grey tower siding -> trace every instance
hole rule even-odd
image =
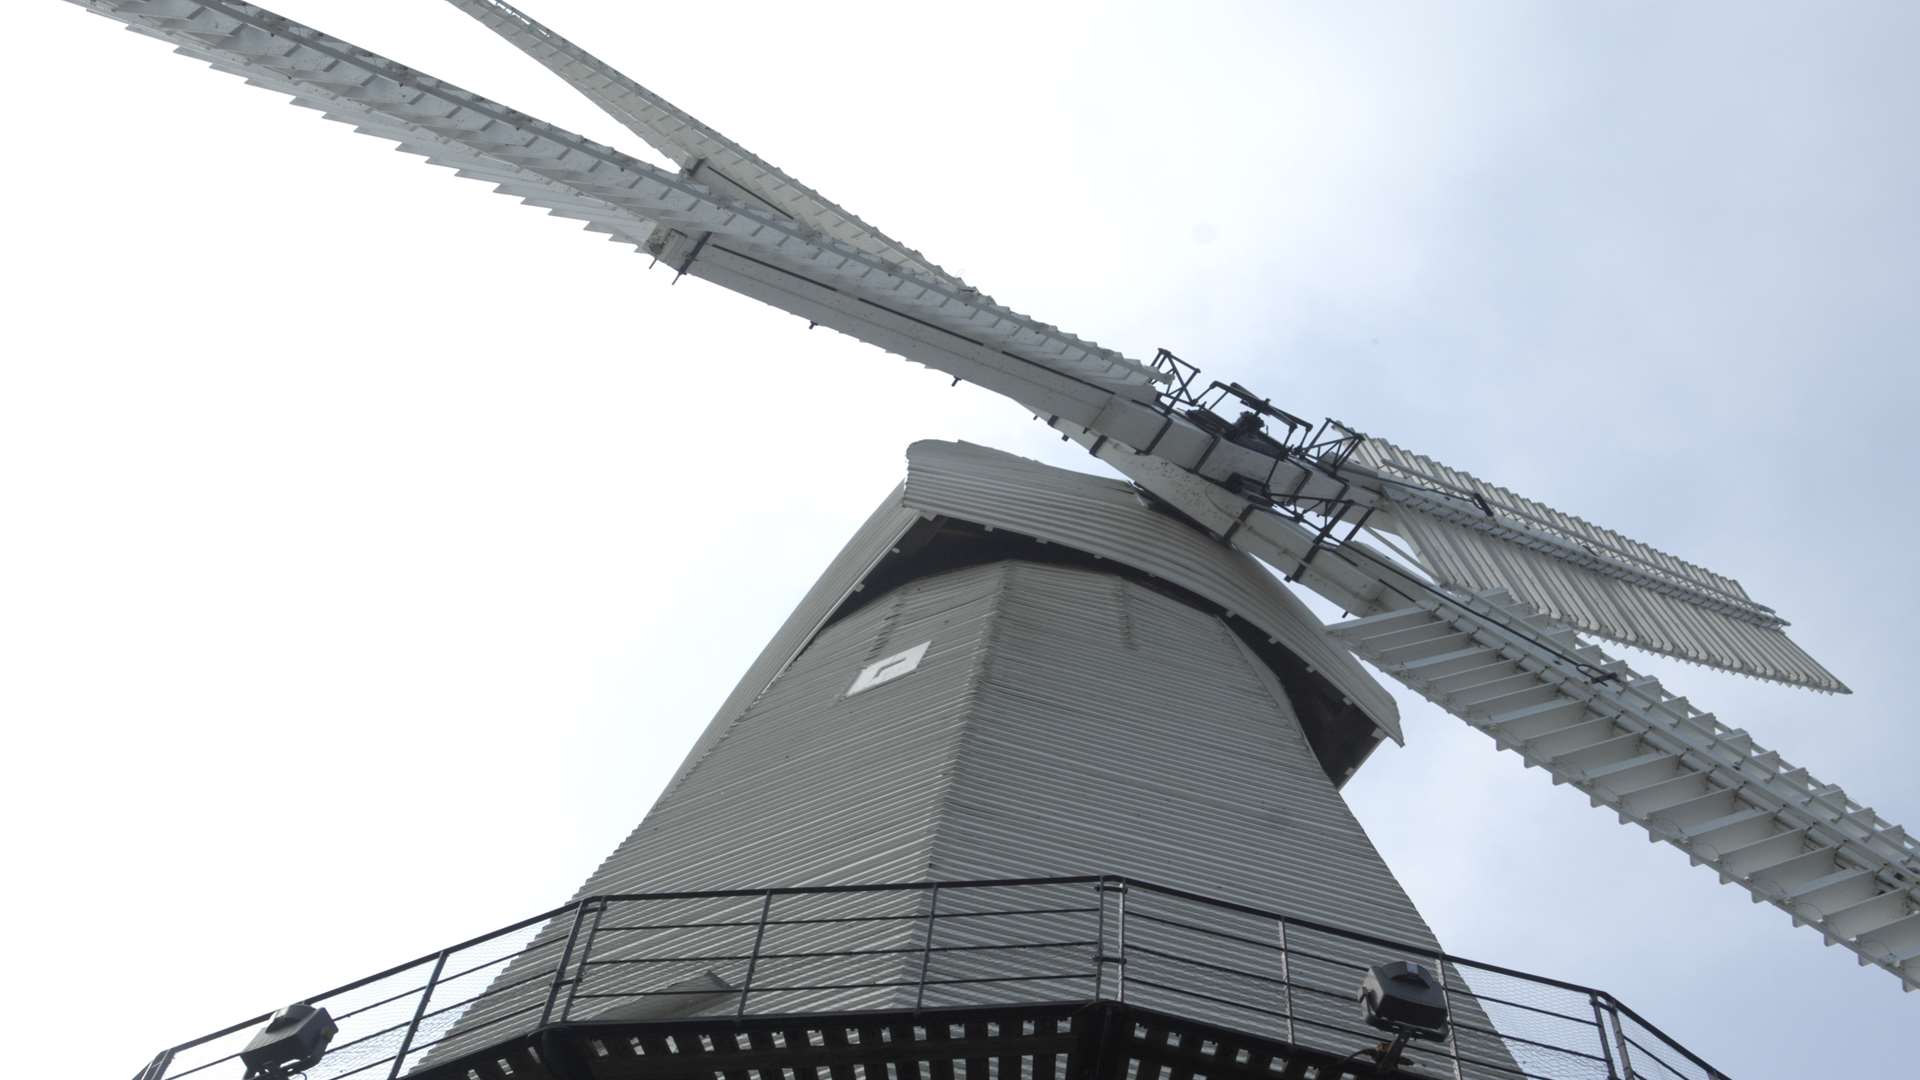
[[[1111,572],[1005,560],[909,582],[827,628],[728,730],[585,887],[591,893],[1117,873],[1435,949],[1434,938],[1316,760],[1277,679],[1220,618]],[[851,697],[846,691],[864,665],[924,642],[930,645],[917,671]],[[860,990],[764,1004],[786,1009],[911,1004],[912,992]],[[1219,942],[1181,937],[1178,951],[1257,971],[1276,961],[1261,950],[1223,950]],[[1024,955],[949,966],[935,975],[978,977],[1045,960]],[[1295,1002],[1301,1014],[1352,1027],[1352,1004],[1319,999]],[[1371,962],[1395,958],[1328,938],[1315,950],[1340,959]],[[757,978],[774,984],[831,981],[790,963],[784,972],[760,968]],[[1134,1000],[1190,1012],[1194,1003],[1136,988]],[[1346,988],[1354,976],[1331,968],[1315,981]],[[863,970],[862,978],[912,978],[910,958],[894,973]],[[1072,935],[1064,919],[1052,931],[1036,923],[1035,936],[1057,940]],[[913,945],[916,927],[902,926],[897,946]],[[1245,996],[1249,986],[1222,986],[1223,996]],[[951,991],[928,1003],[962,1003]],[[823,948],[819,930],[804,946]]]
[[[1314,758],[1276,679],[1219,620],[1142,585],[1096,571],[1004,561],[908,583],[826,629],[727,731],[583,888],[593,893],[1094,873],[1126,874],[1324,921],[1354,923],[1353,895],[1386,897],[1355,928],[1426,944],[1432,938]],[[845,693],[863,665],[924,641],[932,643],[916,672],[855,696]]]
[[[1221,621],[1150,589],[1109,575],[1009,561],[987,572],[998,595],[966,725],[956,755],[928,870],[933,877],[964,878],[1113,872],[1321,921],[1346,922],[1359,913],[1381,935],[1429,944],[1430,934],[1309,750],[1280,684]],[[1358,913],[1353,897],[1378,898]]]
[[[1400,741],[1397,710],[1391,696],[1361,668],[1345,646],[1331,639],[1305,605],[1259,562],[1170,515],[1149,510],[1131,484],[1045,466],[1002,452],[966,444],[926,441],[910,447],[908,479],[900,499],[909,508],[1019,533],[1118,563],[1181,588],[1245,620],[1266,639],[1282,645],[1331,682],[1379,734]]]
[[[1257,647],[1283,641],[1290,657],[1311,656],[1316,700],[1347,701],[1338,723],[1363,725],[1375,740],[1396,720],[1387,698],[1265,569],[1136,500],[1126,486],[1048,468],[978,448],[917,444],[909,481],[874,514],[748,673],[644,821],[582,886],[581,895],[1093,874],[1119,874],[1433,949],[1435,939],[1344,803],[1275,666]],[[598,990],[667,986],[740,984],[738,965],[692,963],[683,968],[610,968]],[[912,990],[867,989],[758,995],[755,1008],[792,1011],[914,1004]],[[913,959],[883,958],[856,974],[797,962],[756,970],[754,986],[909,978]],[[771,947],[795,951],[847,947],[915,946],[919,927],[902,922],[889,942],[867,927],[806,926]],[[1258,971],[1278,962],[1267,950],[1168,938],[1169,951]],[[864,666],[924,642],[927,652],[912,673],[854,695],[847,691]],[[740,903],[699,900],[674,907],[675,918],[738,922],[754,914]],[[672,954],[742,952],[738,930],[717,928],[704,943],[676,935]],[[1351,998],[1293,1001],[1300,1015],[1354,1027]],[[1397,957],[1328,938],[1307,950],[1348,961],[1376,962]],[[595,960],[641,956],[658,943],[612,940]],[[1163,998],[1139,984],[1129,999],[1192,1014],[1194,1002]],[[1331,969],[1291,974],[1345,990],[1356,976]],[[576,1008],[574,1019],[633,1014],[631,1002]],[[520,1002],[505,994],[461,1021],[466,1027]],[[1272,990],[1247,983],[1217,987],[1221,996],[1241,1001]],[[1004,971],[1007,962],[978,955],[960,976]],[[1273,924],[1223,925],[1218,927],[1270,939]],[[972,562],[939,552],[942,541],[982,554]],[[1213,1008],[1207,1018],[1246,1027],[1253,1021]],[[902,914],[924,909],[924,895],[901,895]],[[925,1003],[962,1003],[968,994],[959,988]],[[1360,1040],[1321,1036],[1315,1043],[1350,1049]],[[889,557],[911,565],[888,579]],[[928,538],[944,522],[965,530]]]
[[[1183,589],[1243,619],[1253,631],[1298,657],[1335,695],[1350,702],[1355,718],[1371,726],[1370,739],[1401,738],[1393,698],[1361,667],[1345,646],[1333,641],[1308,609],[1259,562],[1168,516],[1148,510],[1128,483],[1046,466],[999,451],[963,443],[921,441],[908,449],[908,480],[887,496],[822,574],[722,704],[668,786],[668,794],[833,616],[854,600],[868,578],[930,519],[977,523],[1106,559]]]

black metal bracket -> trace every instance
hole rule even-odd
[[[1164,412],[1180,405],[1195,405],[1199,401],[1192,387],[1201,374],[1198,367],[1183,360],[1165,348],[1158,348],[1151,365],[1155,370],[1168,375],[1167,389],[1160,391],[1161,406]]]
[[[1243,526],[1257,507],[1253,502],[1248,501],[1233,523],[1221,537],[1222,543],[1230,543],[1233,537]]]
[[[712,232],[704,232],[699,235],[685,259],[677,269],[674,280],[675,284],[687,273],[712,236]]]

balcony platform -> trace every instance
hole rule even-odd
[[[1124,877],[1108,875],[592,896],[303,1000],[329,1013],[339,1030],[303,1080],[1276,1080],[1324,1080],[1375,1075],[1371,1053],[1386,1037],[1364,1024],[1355,995],[1366,967],[1395,960],[1418,963],[1439,977],[1451,1017],[1444,1040],[1412,1042],[1396,1076],[1476,1080],[1725,1080],[1723,1074],[1604,991]],[[239,1052],[269,1017],[263,1014],[160,1052],[135,1080],[247,1080]]]
[[[550,1025],[470,1055],[407,1075],[414,1080],[775,1080],[785,1077],[818,1077],[833,1080],[886,1077],[903,1080],[1121,1080],[1159,1076],[1164,1080],[1295,1080],[1373,1076],[1371,1064],[1113,1001],[1085,1001],[990,1007]],[[1431,1071],[1394,1071],[1394,1077],[1431,1076]]]

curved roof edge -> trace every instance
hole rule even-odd
[[[1117,562],[1192,593],[1247,621],[1305,662],[1309,671],[1328,681],[1373,723],[1381,735],[1403,744],[1396,701],[1345,648],[1330,637],[1317,617],[1263,563],[1174,517],[1146,506],[1131,484],[1043,464],[1005,452],[967,443],[927,440],[914,443],[908,450],[909,474],[902,493],[905,505],[922,513],[952,517],[1019,533]]]
[[[900,546],[914,527],[930,518],[947,517],[1017,533],[1113,561],[1187,591],[1237,616],[1301,659],[1311,673],[1330,684],[1373,724],[1378,734],[1403,743],[1395,701],[1263,563],[1142,502],[1130,484],[1042,464],[1001,451],[966,443],[925,440],[908,447],[908,478],[883,500],[811,587],[725,700],[663,791],[672,791],[822,627],[859,592],[868,576]]]
[[[904,480],[875,509],[785,620],[725,700],[661,793],[662,799],[682,782],[685,776],[809,642],[815,633],[858,591],[867,575],[885,559],[913,526],[923,520],[923,514],[904,505]]]

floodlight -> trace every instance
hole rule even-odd
[[[239,1054],[247,1069],[247,1080],[283,1080],[291,1074],[301,1072],[318,1063],[338,1029],[327,1010],[302,1003],[295,1003],[277,1011]]]
[[[1374,1056],[1374,1075],[1388,1074],[1396,1069],[1408,1041],[1415,1038],[1435,1041],[1444,1040],[1448,1032],[1448,1011],[1444,989],[1430,971],[1420,964],[1403,960],[1370,967],[1363,977],[1358,994],[1364,1020],[1371,1026],[1394,1035],[1392,1041],[1358,1052]]]
[[[1366,1023],[1392,1034],[1441,1041],[1447,1036],[1448,1012],[1444,991],[1432,973],[1422,965],[1413,962],[1398,961],[1369,968],[1362,980],[1358,996]]]

